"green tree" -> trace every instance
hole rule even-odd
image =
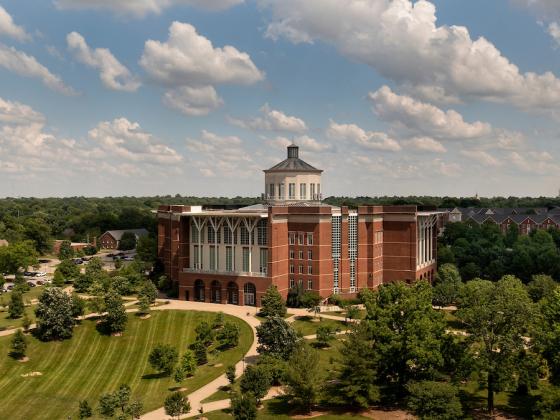
[[[10,356],[18,360],[24,358],[26,354],[27,346],[27,342],[25,337],[22,331],[19,328],[14,335],[11,341],[11,347]]]
[[[93,415],[93,411],[87,400],[80,400],[79,405],[78,419],[82,419],[91,418]]]
[[[154,304],[155,303],[158,296],[158,292],[157,289],[153,283],[153,282],[147,280],[143,282],[141,287],[138,293],[139,298],[144,297],[150,305]]]
[[[441,306],[447,306],[457,302],[462,284],[461,276],[456,266],[452,264],[444,264],[439,267],[434,287],[433,288],[433,304]]]
[[[44,341],[58,340],[70,338],[72,335],[75,322],[73,315],[73,311],[72,298],[60,289],[55,287],[44,289],[42,294],[38,298],[39,302],[35,310],[37,321],[36,333],[39,338]]]
[[[28,332],[32,323],[31,320],[28,315],[25,311],[23,317],[22,322],[22,326],[25,332]]]
[[[286,315],[287,311],[285,304],[275,285],[270,285],[266,291],[261,300],[261,306],[260,315],[264,317],[268,317],[277,316],[282,318]]]
[[[203,342],[206,346],[210,346],[213,342],[214,337],[214,333],[212,328],[208,322],[202,321],[197,325],[195,329],[196,335],[196,341]]]
[[[358,307],[354,305],[351,305],[347,307],[345,317],[351,320],[358,319],[360,314],[360,311]]]
[[[148,235],[139,238],[137,242],[136,249],[136,254],[140,260],[148,263],[152,264],[156,261],[157,257],[157,242],[156,238]]]
[[[87,293],[95,280],[94,278],[85,274],[80,274],[74,281],[73,287],[76,292],[83,293]],[[62,283],[62,285],[58,284],[56,285],[60,287],[64,284],[64,280],[61,276],[59,281],[58,279],[58,283]]]
[[[297,345],[298,339],[296,332],[283,318],[277,317],[269,317],[260,325],[256,327],[259,346],[258,345],[257,351],[261,354],[268,354],[287,360]]]
[[[30,266],[38,265],[38,255],[35,249],[33,241],[21,241],[23,242],[11,243],[7,246],[0,247],[0,273],[16,274],[18,271],[27,269]]]
[[[11,294],[10,302],[8,308],[9,318],[16,319],[22,317],[25,310],[21,291],[15,287]]]
[[[527,288],[529,295],[534,302],[538,302],[544,298],[549,297],[553,294],[554,290],[558,287],[558,283],[549,275],[539,274],[541,275],[533,275],[531,282],[528,283]]]
[[[190,402],[189,404],[188,398],[179,392],[174,392],[168,396],[165,400],[164,405],[165,413],[173,418],[179,419],[183,414],[187,414],[191,409]]]
[[[317,293],[312,291],[306,291],[303,295],[301,299],[301,304],[311,312],[312,310],[316,316],[319,309],[319,306],[322,300],[321,296]]]
[[[151,352],[149,356],[149,362],[152,367],[156,370],[166,375],[170,375],[173,371],[178,360],[178,354],[177,350],[173,346],[166,344],[157,344]]]
[[[130,419],[140,419],[143,409],[143,404],[141,400],[132,400],[134,401],[130,402],[126,409],[126,414],[132,418]]]
[[[229,383],[231,387],[235,382],[236,378],[236,370],[235,365],[229,365],[226,369],[225,373]]]
[[[539,351],[546,360],[550,374],[550,382],[557,386],[560,384],[560,295],[560,288],[556,288],[551,295],[544,298],[540,301],[538,305],[540,312],[539,322],[536,322],[536,343]]]
[[[496,283],[484,280],[474,280],[466,284],[461,294],[457,316],[465,325],[468,335],[466,339],[473,366],[477,367],[480,372],[485,374],[487,378],[487,399],[488,411],[492,413],[494,409],[494,393],[516,382],[520,366],[514,361],[524,350],[525,343],[524,337],[534,318],[534,306],[520,280],[512,276],[505,276]]]
[[[125,414],[130,401],[131,393],[131,387],[126,384],[121,384],[118,389],[114,392],[115,402],[116,407],[120,409],[122,414]]]
[[[55,271],[52,282],[53,286],[59,287],[60,288],[64,287],[65,283],[65,279],[63,275],[60,271]]]
[[[39,218],[32,217],[25,220],[24,225],[24,234],[26,238],[30,240],[35,244],[35,248],[39,253],[43,254],[51,251],[52,240],[51,239],[51,228],[43,219]]]
[[[234,420],[257,420],[257,406],[255,397],[251,394],[239,393],[235,393],[231,399],[231,410]]]
[[[310,412],[312,407],[318,402],[323,386],[323,371],[319,365],[320,361],[318,352],[310,347],[306,342],[301,342],[296,348],[288,361],[285,377],[285,383],[287,392],[295,403],[301,407],[307,412]]]
[[[408,408],[422,419],[454,420],[462,417],[462,406],[457,394],[457,390],[453,385],[446,383],[430,381],[422,381],[420,382],[412,382],[407,385],[407,389],[410,395],[409,395],[407,404]]]
[[[316,333],[317,345],[320,347],[328,347],[330,342],[334,339],[335,334],[333,328],[329,325],[323,325],[318,327]]]
[[[61,243],[59,251],[58,256],[60,260],[65,260],[73,258],[75,254],[75,252],[71,245],[71,241],[65,240]]]
[[[197,362],[194,354],[191,350],[187,350],[182,356],[180,361],[175,371],[175,375],[174,377],[175,381],[179,383],[184,381],[185,378],[191,376],[196,372]]]
[[[131,250],[135,248],[136,246],[136,237],[134,233],[130,232],[125,232],[122,236],[120,242],[119,240],[119,244],[118,249],[122,251],[127,250]]]
[[[80,274],[80,270],[78,266],[71,260],[62,260],[55,270],[55,278],[59,272],[58,276],[61,276],[65,282],[73,281],[79,278]]]
[[[540,387],[540,398],[536,404],[536,411],[539,416],[543,419],[560,419],[560,387],[548,384],[542,384]]]
[[[77,318],[84,315],[86,306],[86,301],[80,297],[77,293],[72,293],[71,299],[72,309],[72,317]]]
[[[118,404],[117,400],[114,393],[105,393],[101,395],[99,400],[98,413],[103,417],[110,418],[114,417]]]
[[[223,328],[219,330],[216,337],[219,343],[221,349],[227,349],[236,347],[238,345],[239,341],[240,330],[238,325],[232,322],[226,322],[223,327]]]
[[[266,395],[271,386],[271,378],[267,369],[257,365],[251,365],[247,366],[239,383],[240,389],[243,394],[250,393],[256,398],[257,404],[260,404],[261,399]]]
[[[85,273],[87,276],[94,277],[104,271],[104,265],[102,259],[99,257],[94,257],[89,260],[89,261],[85,267]]]
[[[199,341],[195,341],[192,346],[195,356],[198,365],[202,365],[207,363],[208,362],[207,355],[207,348],[205,344],[203,342]]]
[[[123,304],[121,296],[115,290],[111,290],[104,296],[105,304],[105,309],[106,313],[104,321],[104,326],[109,333],[122,333],[125,329],[128,319],[125,308]]]
[[[218,329],[224,326],[225,319],[224,314],[224,313],[220,311],[220,312],[217,313],[212,324],[212,329]]]

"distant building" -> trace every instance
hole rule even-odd
[[[71,247],[74,251],[78,251],[83,249],[87,247],[94,246],[94,244],[77,242],[71,242]],[[60,253],[60,249],[62,244],[65,240],[55,240],[53,243],[53,252],[56,256]]]
[[[435,272],[439,213],[433,208],[420,208],[416,206],[365,206],[354,209],[332,206],[321,202],[321,170],[313,167],[299,158],[298,146],[290,145],[285,160],[265,171],[264,204],[233,208],[229,207],[176,205],[158,207],[158,254],[164,265],[166,275],[179,284],[180,299],[241,305],[260,306],[262,296],[270,285],[275,285],[285,299],[290,289],[299,288],[316,292],[324,298],[336,294],[348,297],[353,296],[361,289],[377,287],[381,284],[401,280],[411,282],[421,279],[433,279]]]
[[[111,230],[104,233],[99,237],[99,246],[103,249],[118,249],[122,237],[125,233],[129,232],[134,234],[137,240],[141,237],[146,236],[149,234],[147,230],[142,228],[142,229]]]

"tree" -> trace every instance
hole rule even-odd
[[[126,414],[132,418],[130,419],[139,419],[141,416],[143,409],[143,404],[141,400],[135,400],[131,402],[130,402],[126,409]]]
[[[194,352],[196,360],[198,365],[202,365],[207,363],[208,362],[207,355],[207,348],[205,344],[203,342],[199,341],[195,341],[195,343],[193,343],[192,348]]]
[[[64,287],[65,283],[65,279],[63,275],[60,271],[55,271],[52,282],[53,285],[60,288]]]
[[[167,344],[157,344],[151,352],[149,356],[149,362],[152,367],[156,370],[166,375],[170,375],[178,361],[178,353],[176,349],[172,346]]]
[[[455,265],[451,264],[444,264],[439,267],[434,287],[433,288],[433,304],[441,306],[447,306],[455,303],[459,296],[460,290],[462,283],[461,277],[459,271]]]
[[[283,318],[286,314],[287,310],[283,300],[276,286],[270,285],[266,291],[261,300],[261,306],[260,315],[264,317],[278,316]]]
[[[202,321],[197,325],[195,329],[196,335],[196,341],[203,342],[206,346],[210,346],[213,343],[214,335],[212,328],[208,322]]]
[[[239,383],[242,394],[249,393],[253,394],[258,404],[260,404],[261,399],[266,395],[271,386],[271,378],[268,370],[258,365],[251,365],[247,366]]]
[[[65,260],[73,258],[75,254],[75,252],[71,245],[71,242],[67,240],[63,240],[61,244],[59,250],[58,256],[60,260]]]
[[[131,250],[135,248],[136,246],[136,236],[134,233],[130,232],[124,232],[119,243],[118,249],[122,251],[127,250]]]
[[[235,382],[236,378],[236,372],[235,365],[229,365],[226,369],[225,373],[229,383],[231,387]]]
[[[21,241],[23,242],[11,243],[7,246],[0,247],[0,273],[16,274],[18,271],[27,269],[27,267],[37,265],[38,263],[38,255],[36,250],[32,241]]]
[[[556,419],[560,418],[560,388],[549,384],[543,384],[540,388],[540,400],[536,404],[536,410],[538,415],[543,419]]]
[[[77,318],[84,315],[85,311],[86,303],[86,301],[80,297],[77,293],[72,293],[71,299],[72,311],[72,317]]]
[[[94,257],[90,259],[85,268],[85,274],[90,277],[94,277],[99,274],[105,271],[104,270],[103,268],[104,266],[103,262],[100,257]]]
[[[26,354],[27,346],[27,342],[25,337],[22,331],[19,328],[14,335],[11,341],[11,349],[10,356],[18,360],[24,358]]]
[[[256,420],[257,416],[257,406],[255,397],[251,394],[239,393],[235,393],[231,399],[231,410],[234,420]]]
[[[491,414],[494,409],[494,393],[510,385],[515,384],[519,367],[514,361],[524,350],[524,336],[534,317],[534,307],[526,290],[520,280],[512,276],[505,276],[496,283],[484,280],[474,280],[466,284],[462,291],[456,316],[465,324],[468,335],[466,339],[472,364],[477,366],[478,370],[487,376],[487,402],[488,410]]]
[[[327,325],[322,325],[317,328],[316,334],[317,342],[318,346],[323,347],[327,347],[329,346],[329,342],[334,338],[334,332],[331,326]]]
[[[145,301],[148,306],[154,304],[157,298],[158,294],[157,288],[155,286],[151,281],[148,280],[143,282],[138,293],[138,297],[140,301]]]
[[[536,341],[537,347],[540,353],[546,359],[550,376],[549,381],[557,387],[560,383],[560,288],[556,288],[551,295],[544,298],[539,302],[540,316],[539,321],[536,325]]]
[[[538,302],[544,298],[549,297],[553,294],[554,290],[558,287],[558,283],[549,275],[539,274],[541,275],[533,275],[531,282],[528,283],[527,287],[528,293],[531,298],[534,302]]]
[[[93,411],[87,400],[80,400],[79,405],[78,419],[82,419],[91,418],[93,415]]]
[[[212,329],[218,329],[224,326],[224,313],[220,311],[220,312],[217,313],[212,324]]]
[[[175,381],[179,383],[183,382],[185,378],[193,375],[195,371],[197,366],[197,362],[194,354],[191,350],[187,350],[182,356],[178,366],[175,371],[175,375],[174,377]]]
[[[124,414],[126,413],[126,410],[129,404],[131,393],[131,387],[125,384],[121,384],[118,389],[114,392],[115,402],[116,407],[121,409],[121,413]]]
[[[357,319],[359,318],[360,312],[360,311],[358,307],[354,305],[349,305],[346,311],[346,318],[351,319],[349,320]]]
[[[285,383],[287,392],[295,402],[307,412],[311,411],[312,406],[318,402],[323,385],[323,373],[319,365],[319,353],[304,342],[301,342],[296,348],[288,361],[285,377]]]
[[[188,398],[179,392],[174,392],[165,399],[164,405],[165,413],[173,418],[179,419],[183,414],[187,414],[191,409],[190,402],[189,404]]]
[[[24,330],[24,332],[28,332],[32,323],[31,320],[27,314],[27,312],[24,312],[24,315],[22,321],[22,326]]]
[[[317,293],[312,291],[306,291],[303,295],[301,299],[301,301],[302,305],[310,311],[313,311],[316,315],[318,311],[319,307],[319,305],[322,300],[321,296]]]
[[[157,257],[157,241],[154,237],[146,235],[139,238],[137,242],[136,249],[136,254],[140,260],[148,263],[152,264],[156,261]]]
[[[104,326],[109,333],[119,333],[124,332],[128,319],[124,305],[123,305],[121,296],[115,290],[111,290],[104,296],[105,304],[105,309],[107,313],[104,320]]]
[[[420,382],[412,382],[407,385],[407,389],[409,393],[407,407],[422,419],[429,419],[452,420],[462,417],[462,408],[461,403],[457,395],[457,390],[453,385],[440,382],[426,381]]]
[[[102,394],[99,400],[98,413],[103,417],[110,418],[114,417],[117,406],[117,401],[114,393],[106,393]]]
[[[21,291],[16,288],[12,292],[10,301],[8,309],[9,317],[15,319],[22,317],[24,312],[24,305]]]
[[[87,293],[92,285],[94,281],[94,278],[85,274],[81,274],[74,280],[73,287],[76,292],[83,293]],[[63,280],[61,276],[60,278],[62,281],[62,285],[63,285]],[[60,284],[55,284],[60,287],[62,286]],[[57,280],[58,283],[60,283],[61,281]]]
[[[240,330],[238,325],[234,323],[230,322],[226,322],[221,330],[218,331],[217,336],[217,340],[219,341],[221,349],[227,349],[235,347],[238,345],[239,341]]]
[[[71,260],[62,260],[55,270],[55,278],[59,272],[58,276],[62,278],[65,282],[73,281],[77,279],[80,275],[80,270],[78,266]]]
[[[39,302],[35,310],[37,321],[36,333],[41,340],[46,341],[65,339],[72,337],[74,323],[72,298],[60,289],[55,287],[44,289],[42,294],[38,298]]]
[[[287,360],[295,348],[298,338],[295,331],[283,318],[277,317],[269,317],[260,325],[256,327],[259,346],[258,345],[257,351],[261,354],[268,354]]]

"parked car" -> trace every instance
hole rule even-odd
[[[36,284],[34,282],[30,281],[27,282],[28,286],[32,287],[36,287]]]
[[[47,273],[45,272],[36,272],[35,275],[37,277],[42,277],[46,276]]]
[[[24,276],[29,277],[33,277],[35,276],[35,272],[26,271],[22,274],[24,274]]]
[[[134,259],[134,257],[130,256],[125,256],[123,259],[126,261],[133,261]]]
[[[37,280],[36,283],[38,285],[43,285],[46,283],[42,280]]]
[[[83,264],[83,260],[80,258],[77,258],[73,259],[74,264],[79,265],[79,264]]]
[[[48,263],[52,260],[46,259],[39,259],[39,261],[38,259],[39,263],[46,264],[44,263]]]
[[[110,253],[105,256],[109,257],[114,257],[114,254],[112,253]]]

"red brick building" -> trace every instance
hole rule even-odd
[[[259,305],[263,294],[270,285],[275,285],[285,299],[289,290],[300,284],[306,290],[317,291],[324,299],[332,295],[353,296],[362,288],[374,288],[381,284],[399,280],[411,282],[420,279],[432,279],[436,270],[437,226],[438,213],[433,210],[422,210],[414,206],[370,206],[353,209],[328,205],[321,202],[320,181],[321,171],[299,159],[297,145],[288,147],[288,158],[265,172],[265,193],[266,203],[233,209],[206,208],[202,206],[160,206],[158,210],[158,253],[165,266],[165,273],[174,281],[179,282],[180,299],[246,305]]]

